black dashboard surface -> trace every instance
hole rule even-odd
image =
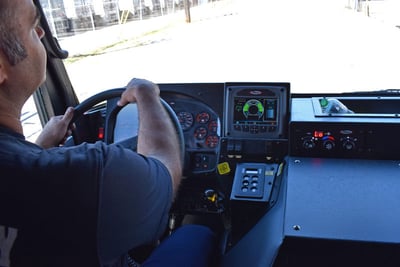
[[[388,116],[386,111],[397,114],[396,104],[389,108],[379,99],[378,111],[374,105],[374,117],[362,110],[362,116],[330,113],[321,116],[323,97],[316,101],[314,96],[291,97],[289,83],[189,83],[185,84],[160,84],[161,97],[170,105],[177,116],[185,138],[185,155],[184,178],[172,211],[175,215],[196,214],[220,216],[230,226],[221,266],[288,266],[288,262],[298,262],[302,264],[289,266],[329,266],[327,259],[334,259],[337,263],[350,257],[350,262],[357,262],[361,250],[363,255],[375,251],[375,244],[384,244],[384,251],[362,262],[369,266],[376,259],[391,257],[397,264],[399,247],[399,216],[400,199],[398,195],[400,184],[397,178],[400,155],[398,136],[400,132],[400,123],[397,116]],[[134,109],[130,107],[121,113],[122,123],[117,135],[126,138],[135,133],[139,124]],[[102,108],[91,124],[99,128],[105,126],[104,122],[99,124],[99,116],[106,120],[106,109]],[[361,96],[342,102],[353,107],[363,106]],[[314,247],[322,257],[314,257],[307,247]],[[385,101],[393,103],[399,100],[388,97]],[[343,252],[343,256],[336,254],[331,248]],[[115,105],[115,99],[107,104]],[[340,96],[333,103],[339,103]],[[322,104],[318,109],[314,106]]]

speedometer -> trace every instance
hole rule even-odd
[[[182,111],[177,113],[177,116],[179,120],[181,127],[183,131],[189,129],[193,124],[194,120],[193,116],[190,112],[184,111]]]

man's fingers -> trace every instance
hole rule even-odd
[[[74,112],[74,109],[72,107],[68,107],[65,113],[62,118],[62,120],[68,122],[68,123],[72,120]]]
[[[117,103],[117,105],[121,107],[126,105],[128,102],[126,100],[120,99]]]

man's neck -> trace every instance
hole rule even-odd
[[[0,125],[1,125],[10,129],[18,133],[23,135],[23,130],[22,125],[20,119],[10,115],[6,114],[0,114]]]
[[[8,128],[18,133],[23,134],[22,124],[20,120],[22,108],[24,104],[24,101],[16,96],[14,97],[10,96],[5,89],[0,87],[1,91],[0,95],[0,125]]]
[[[17,104],[11,105],[5,105],[7,101],[7,100],[3,99],[4,101],[2,106],[0,102],[0,125],[1,125],[10,129],[18,133],[23,134],[23,128],[20,119],[22,107],[21,109]]]

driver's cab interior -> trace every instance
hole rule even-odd
[[[400,144],[398,137],[400,130],[400,99],[398,90],[351,93],[313,93],[301,94],[291,92],[291,81],[247,81],[159,83],[162,98],[168,107],[181,138],[184,160],[183,180],[170,212],[169,232],[186,223],[206,224],[218,233],[219,245],[216,251],[215,266],[272,266],[276,267],[303,266],[400,266],[400,260],[400,185],[399,174]],[[88,142],[118,143],[131,147],[139,123],[134,103],[119,109],[116,104],[122,88],[111,88],[79,102],[62,62],[69,54],[60,48],[46,21],[41,19],[46,35],[43,41],[49,54],[47,80],[34,96],[41,122],[46,122],[50,116],[63,113],[67,106],[77,106],[76,132],[67,145]],[[151,247],[134,250],[137,259],[145,258]],[[39,1],[35,1],[43,14]]]

